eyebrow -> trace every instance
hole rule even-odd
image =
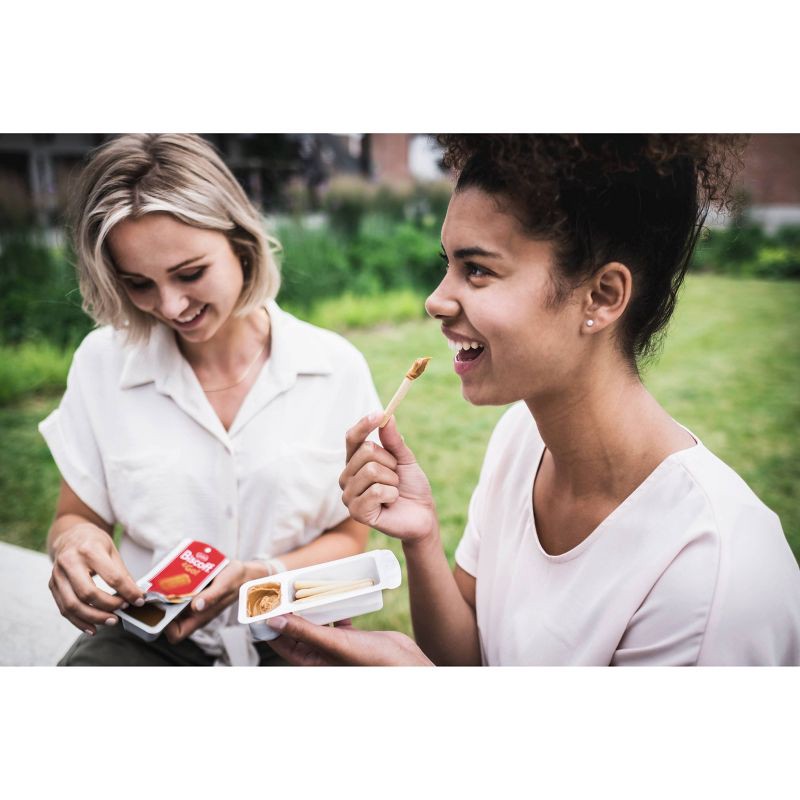
[[[488,251],[478,246],[457,249],[454,253],[455,258],[462,259],[478,256],[478,257],[501,258],[501,254]],[[444,247],[442,243],[442,248],[444,251]]]
[[[200,255],[183,261],[180,263],[167,269],[167,273],[171,273],[179,269],[202,259],[206,259],[206,255]],[[140,277],[148,277],[134,272],[130,272],[118,269],[118,274]]]

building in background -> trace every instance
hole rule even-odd
[[[800,134],[759,134],[752,137],[744,156],[744,167],[738,178],[739,189],[744,193],[750,219],[761,223],[769,233],[784,225],[800,225]]]
[[[445,178],[440,162],[442,153],[431,137],[423,134],[207,134],[254,202],[267,211],[281,210],[287,201],[283,190],[291,183],[307,188],[311,206],[318,204],[327,184],[336,177],[351,176],[375,183],[399,186]],[[87,153],[109,137],[103,134],[0,134],[0,227],[33,223],[41,227],[61,226],[72,182]],[[753,136],[744,156],[744,167],[737,184],[748,200],[748,215],[771,230],[783,224],[800,224],[800,134],[761,134]],[[727,218],[716,218],[716,224],[726,224]]]

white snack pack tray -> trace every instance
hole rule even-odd
[[[165,611],[164,617],[152,626],[132,617],[123,610],[118,610],[114,613],[121,619],[124,629],[144,640],[149,641],[155,640],[169,623],[182,612],[194,597],[180,603],[172,603],[150,602],[148,604]],[[190,537],[184,539],[167,553],[150,571],[135,583],[145,592],[151,587],[151,579],[163,569],[190,544],[195,540]],[[201,591],[230,561],[226,558],[205,578],[199,586],[197,592]]]
[[[400,565],[394,553],[389,550],[375,550],[337,560],[287,571],[270,576],[248,581],[239,588],[238,622],[249,625],[252,638],[263,642],[279,637],[279,633],[268,626],[264,620],[280,615],[292,613],[316,624],[322,625],[379,610],[383,607],[383,590],[399,587],[402,579]],[[337,580],[358,580],[367,578],[374,580],[373,585],[330,596],[300,601],[294,601],[294,581]],[[247,593],[251,587],[262,585],[267,583],[279,583],[281,587],[281,602],[276,608],[267,613],[252,617],[247,614]]]

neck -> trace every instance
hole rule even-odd
[[[576,497],[596,496],[623,499],[670,453],[691,446],[693,439],[674,422],[646,389],[636,375],[632,374],[617,357],[604,360],[597,359],[593,365],[570,378],[566,390],[547,397],[534,398],[526,402],[549,452],[548,460],[555,486],[565,495]]]

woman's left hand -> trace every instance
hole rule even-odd
[[[242,584],[255,576],[250,572],[253,562],[247,563],[233,559],[214,579],[212,583],[196,596],[188,607],[172,622],[163,630],[167,639],[171,644],[177,644],[205,625],[238,599],[239,589]]]
[[[281,633],[281,637],[267,642],[277,654],[291,664],[299,666],[338,666],[353,665],[376,666],[433,666],[431,662],[413,640],[403,634],[393,631],[363,631],[353,628],[349,621],[338,623],[336,627],[316,625],[298,616],[290,614],[265,620],[268,625]]]

